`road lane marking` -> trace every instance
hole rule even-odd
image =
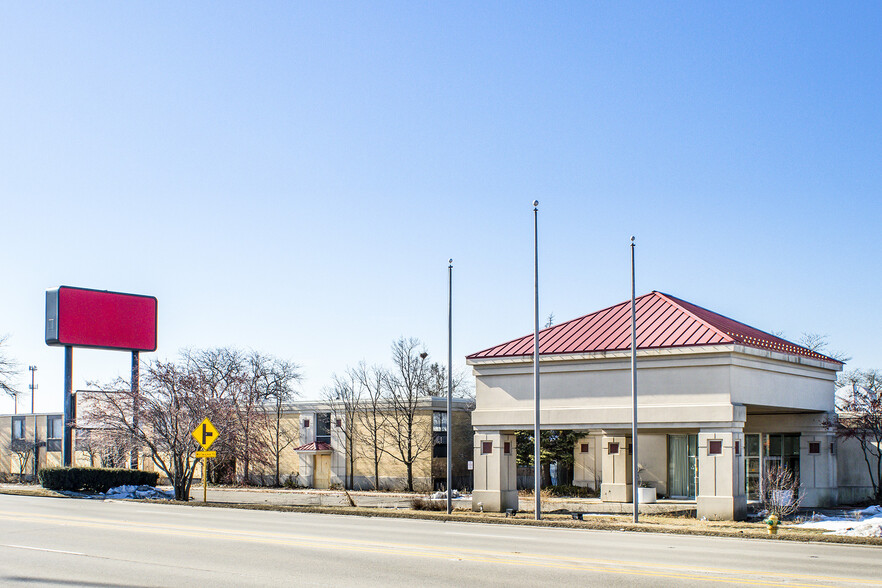
[[[9,544],[0,545],[0,547],[4,547],[37,551],[55,553],[75,555],[81,556],[85,556],[85,553],[71,551],[59,550],[30,546],[15,545]]]
[[[745,576],[827,582],[827,584],[800,584],[804,586],[825,586],[832,582],[837,585],[843,582],[874,585],[882,585],[882,580],[876,581],[845,577],[818,576],[805,574],[792,574],[770,571],[721,569],[642,562],[588,558],[470,549],[468,553],[440,550],[438,545],[401,544],[353,539],[336,539],[312,536],[215,528],[193,529],[192,525],[185,526],[162,523],[144,523],[126,520],[112,520],[70,516],[34,514],[29,515],[18,512],[0,511],[0,518],[32,522],[36,520],[64,525],[72,524],[90,528],[121,530],[121,526],[128,526],[134,531],[155,534],[212,539],[223,538],[251,543],[263,543],[313,548],[355,551],[380,554],[449,559],[454,558],[464,561],[611,573],[698,580],[713,582],[786,586],[797,586],[790,583],[774,583],[767,580],[749,580]],[[616,566],[634,568],[654,568],[665,571],[611,569],[603,566]],[[696,574],[715,574],[723,576],[738,576],[735,578],[712,578]],[[514,554],[519,559],[511,559]]]

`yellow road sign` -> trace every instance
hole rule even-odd
[[[202,447],[205,451],[211,446],[218,437],[218,432],[209,419],[205,418],[192,433],[192,435]]]
[[[217,453],[216,451],[196,451],[193,455],[197,458],[215,458]]]

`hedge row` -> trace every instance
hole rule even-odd
[[[45,468],[39,471],[38,477],[41,484],[45,489],[56,490],[94,492],[105,492],[111,488],[126,485],[142,485],[155,486],[158,482],[159,474],[155,472],[146,472],[138,470],[120,469],[75,467],[67,468],[57,467],[59,468]]]

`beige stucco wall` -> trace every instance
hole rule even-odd
[[[838,474],[839,501],[844,504],[854,504],[873,498],[873,491],[872,484],[862,450],[858,441],[851,439],[846,440],[838,439],[835,446]],[[875,467],[875,462],[870,463]]]

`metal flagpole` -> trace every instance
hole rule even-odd
[[[447,513],[452,514],[452,402],[452,264],[453,260],[449,258],[448,275],[448,379],[447,402],[447,467],[446,475],[447,477]]]
[[[539,301],[538,278],[538,200],[534,200],[534,281],[534,400],[535,404],[534,411],[534,484],[535,506],[535,520],[541,520],[541,502],[540,498],[541,482],[540,439],[540,396],[539,373]]]
[[[636,309],[635,286],[635,237],[631,236],[631,243],[631,359],[632,416],[632,475],[633,517],[635,523],[639,522],[638,463],[638,434],[636,356],[637,351],[636,340]]]

